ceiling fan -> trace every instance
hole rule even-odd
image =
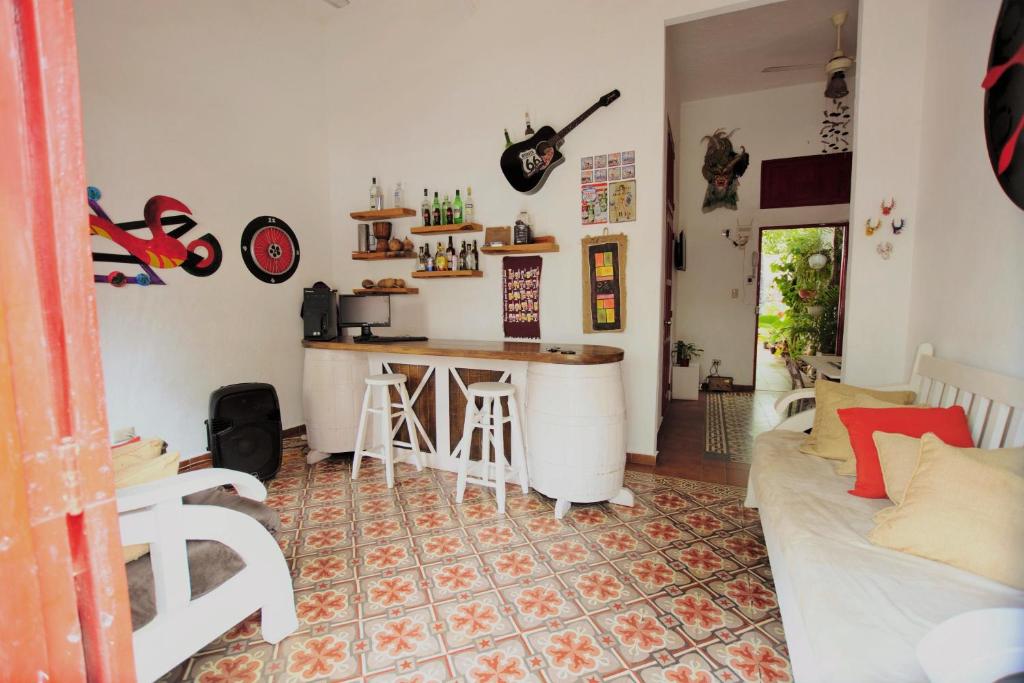
[[[841,48],[841,32],[849,14],[844,10],[833,15],[831,20],[836,32],[836,48],[831,58],[825,65],[825,70],[827,78],[825,97],[836,99],[846,96],[849,92],[845,81],[845,72],[852,68],[854,64],[854,59],[846,55]],[[782,65],[765,67],[761,73],[772,73],[805,70],[815,68],[821,68],[819,64],[798,64],[796,65]]]

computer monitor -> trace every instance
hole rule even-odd
[[[339,300],[339,306],[338,327],[361,327],[361,335],[356,339],[368,339],[373,337],[372,327],[389,327],[391,323],[390,306],[390,295],[372,295],[368,296],[352,295],[340,295]]]

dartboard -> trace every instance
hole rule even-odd
[[[241,249],[243,260],[252,274],[262,281],[275,284],[288,280],[295,272],[299,263],[299,247],[295,234],[283,220],[272,216],[261,216],[250,221],[243,232],[241,240]]]
[[[983,84],[986,91],[984,107],[986,146],[993,169],[1003,190],[1018,207],[1024,209],[1024,0],[1003,0],[993,35],[987,71]]]

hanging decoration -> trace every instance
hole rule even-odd
[[[701,173],[708,183],[701,211],[707,213],[718,208],[737,209],[739,179],[745,172],[749,164],[749,155],[741,145],[740,153],[734,152],[731,136],[737,129],[726,133],[724,129],[717,129],[713,134],[703,137],[701,142],[706,142],[707,146]]]
[[[874,225],[871,224],[871,220],[872,219],[868,218],[865,223],[865,233],[868,237],[872,235],[881,227],[881,219],[876,220]]]
[[[540,338],[540,282],[543,259],[539,256],[515,257],[505,256],[502,263],[503,321],[504,336],[510,338]]]
[[[582,241],[583,302],[583,333],[624,331],[626,322],[626,274],[627,238],[626,234],[585,237]]]
[[[1024,0],[1003,0],[993,33],[987,71],[981,85],[985,90],[984,112],[986,145],[990,162],[1000,185],[1009,198],[1019,207],[1024,209],[1024,153],[1019,149],[1024,128],[1024,21],[1020,20],[1024,12]]]
[[[98,202],[103,195],[97,187],[90,186],[86,192],[90,209],[89,222],[91,234],[111,241],[128,254],[92,251],[93,262],[127,264],[139,267],[143,271],[132,276],[117,270],[104,274],[94,274],[94,281],[120,287],[132,284],[142,286],[167,284],[156,273],[154,269],[169,269],[179,267],[188,274],[198,277],[205,277],[215,273],[221,264],[222,252],[219,243],[212,234],[207,233],[185,244],[178,239],[197,226],[188,207],[177,199],[162,195],[153,196],[145,203],[142,220],[114,223]],[[147,228],[151,236],[147,238],[135,236],[131,231]],[[162,214],[174,211],[182,215],[165,216]]]
[[[888,260],[891,256],[894,249],[893,244],[887,241],[877,245],[876,250],[883,260]]]
[[[895,219],[890,222],[893,234],[897,235],[901,234],[903,229],[905,226],[905,219],[901,218],[898,223]]]
[[[896,205],[895,199],[891,198],[888,205],[884,199],[881,202],[880,207],[882,215],[886,216],[890,215],[893,209]]]
[[[272,216],[259,216],[248,223],[241,237],[241,251],[243,260],[247,268],[258,279],[269,284],[279,284],[289,279],[298,268],[300,255],[298,242],[294,232],[283,220]]]
[[[822,125],[819,132],[822,153],[837,153],[850,151],[850,126],[851,120],[850,107],[840,99],[831,99],[832,107],[823,111]]]
[[[635,221],[636,173],[635,150],[629,150],[585,157],[581,157],[581,220],[583,225],[601,224],[611,222]]]

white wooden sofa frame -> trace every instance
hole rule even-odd
[[[214,468],[185,473],[172,478],[122,489],[117,494],[120,527],[123,544],[149,543],[155,589],[156,613],[154,619],[134,632],[133,641],[137,680],[152,682],[255,611],[261,610],[262,637],[268,642],[277,643],[298,628],[290,570],[275,539],[257,520],[239,511],[212,505],[184,505],[181,497],[217,486],[230,485],[242,496],[259,501],[266,499],[266,489],[254,476],[233,470]],[[192,601],[186,549],[186,540],[212,540],[226,545],[241,557],[246,567],[217,587]]]
[[[924,343],[918,347],[910,380],[905,384],[876,387],[885,390],[911,390],[916,393],[915,404],[942,407],[959,405],[965,409],[974,443],[982,449],[1024,447],[1024,380],[935,357],[932,344]],[[786,620],[787,606],[799,604],[793,586],[782,576],[777,575],[775,584],[794,669],[814,670],[812,666],[795,664],[813,660],[814,654],[805,647],[808,642],[799,619]],[[788,407],[796,402],[814,398],[814,388],[791,391],[776,401],[775,409],[781,421],[775,429],[803,432],[813,427],[814,407],[787,417]],[[932,653],[944,651],[933,643],[935,639],[949,640],[946,634],[958,617],[954,617],[935,628],[918,646],[917,656],[926,672],[945,665]],[[773,554],[773,542],[766,539],[769,555]],[[961,633],[955,633],[953,640],[963,640]],[[962,652],[961,645],[951,651]],[[749,497],[746,505],[752,506]]]

